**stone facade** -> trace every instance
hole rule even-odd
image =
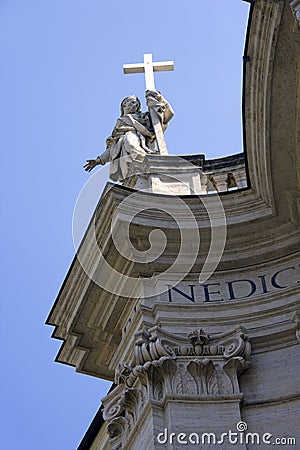
[[[244,91],[244,116],[246,167],[241,155],[206,162],[203,155],[182,157],[182,167],[171,157],[148,158],[123,186],[107,184],[93,218],[48,319],[49,324],[55,326],[54,337],[64,340],[56,361],[73,365],[78,372],[114,381],[113,388],[102,401],[99,425],[82,440],[79,450],[136,450],[194,448],[213,448],[222,444],[224,448],[249,449],[266,448],[271,445],[300,447],[299,422],[300,401],[299,378],[300,348],[300,159],[299,154],[300,112],[300,34],[297,18],[297,1],[259,0],[252,2],[245,58]],[[226,242],[215,269],[207,276],[222,243],[222,217],[214,214],[217,196],[221,203],[226,221]],[[125,256],[149,251],[149,241],[152,251],[146,263]],[[184,252],[177,258],[180,238],[184,238]],[[201,236],[201,246],[195,239],[195,225]],[[189,165],[187,180],[184,169],[186,161]],[[119,274],[111,273],[105,261]],[[161,252],[160,244],[165,239],[166,245]],[[213,229],[210,224],[215,217],[217,221]],[[134,245],[130,247],[127,232]],[[218,244],[212,249],[212,240]],[[164,189],[171,188],[170,195]]]

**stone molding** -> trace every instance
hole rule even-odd
[[[160,327],[155,326],[147,330],[141,330],[135,334],[135,355],[132,364],[121,363],[116,370],[115,375],[116,388],[102,400],[104,406],[103,415],[104,419],[107,423],[107,430],[111,446],[113,450],[124,448],[134,430],[147,405],[157,406],[162,412],[167,401],[213,402],[240,401],[242,397],[239,387],[238,377],[249,365],[248,359],[251,351],[251,346],[244,328],[240,327],[230,332],[212,338],[201,328],[188,333],[184,338],[163,331]]]

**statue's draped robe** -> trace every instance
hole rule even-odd
[[[127,177],[128,171],[128,167],[133,160],[143,161],[145,154],[156,153],[155,146],[155,136],[149,112],[140,112],[132,114],[127,114],[122,116],[118,119],[110,137],[106,139],[106,150],[100,157],[103,164],[110,162],[110,178],[114,181],[122,181]],[[165,130],[169,121],[174,115],[172,108],[161,95],[159,101],[157,98],[148,94],[147,99],[148,106],[154,109],[160,120],[163,130]]]

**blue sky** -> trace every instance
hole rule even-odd
[[[1,316],[2,367],[1,399],[3,414],[2,448],[6,450],[75,450],[98,408],[110,383],[75,373],[75,369],[53,362],[61,343],[50,338],[53,329],[44,323],[74,255],[72,240],[72,214],[78,194],[90,175],[82,169],[85,159],[95,157],[104,150],[105,138],[109,135],[118,116],[120,100],[128,94],[138,94],[144,106],[144,78],[142,74],[122,75],[122,63],[142,62],[143,53],[152,53],[155,61],[175,60],[175,72],[156,73],[156,86],[172,104],[176,114],[165,134],[169,152],[175,155],[205,153],[208,159],[242,151],[241,124],[241,80],[242,58],[249,4],[240,0],[193,0],[183,1],[155,0],[149,3],[135,0],[108,2],[93,0],[0,0],[0,53],[1,59],[0,92],[0,125],[2,216],[1,250],[3,258]],[[107,171],[103,171],[103,187],[106,181]]]

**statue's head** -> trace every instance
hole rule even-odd
[[[131,95],[131,96],[126,97],[122,100],[121,105],[121,115],[122,115],[126,114],[125,110],[129,105],[132,110],[131,113],[134,112],[140,112],[141,110],[141,103],[139,99],[135,95]]]

